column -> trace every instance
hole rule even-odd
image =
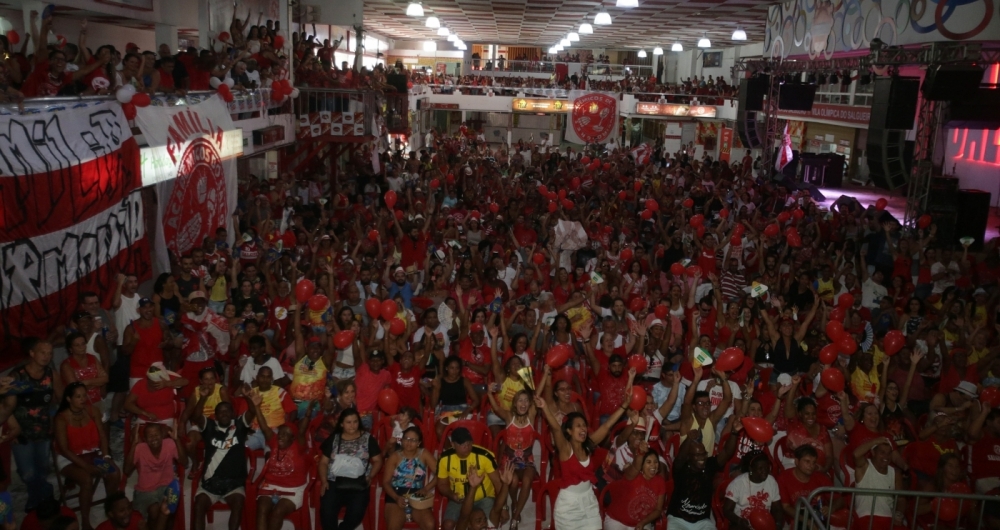
[[[155,34],[155,43],[158,49],[161,44],[167,44],[173,54],[180,51],[178,48],[178,27],[173,25],[157,23],[154,28]]]
[[[197,5],[198,27],[198,32],[199,38],[198,47],[203,49],[208,47],[209,43],[209,37],[211,36],[210,13],[209,4],[207,0],[198,0]]]
[[[651,54],[652,60],[651,62],[652,66],[651,76],[655,77],[658,83],[661,81],[659,76],[657,74],[658,63],[661,57],[655,54],[653,54],[651,50],[649,53]]]
[[[38,14],[36,25],[39,30],[42,23],[41,16],[46,4],[39,1],[25,1],[22,5],[23,24],[26,32],[21,37],[23,42],[27,35],[31,33],[30,15],[31,11],[36,11]],[[26,56],[35,52],[37,44],[33,36],[28,43],[28,48],[24,50]],[[43,42],[47,41],[47,36],[40,36]]]

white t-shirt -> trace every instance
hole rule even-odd
[[[446,358],[449,355],[450,349],[450,340],[448,334],[448,330],[449,328],[442,323],[439,323],[439,326],[432,332],[439,340],[443,340],[444,344],[444,354]],[[423,339],[426,332],[425,330],[425,326],[420,326],[414,333],[411,342],[414,345],[418,345]]]
[[[751,481],[748,473],[743,473],[734,479],[726,489],[725,498],[734,501],[736,505],[734,512],[741,518],[747,518],[753,509],[762,509],[770,513],[771,504],[780,501],[780,494],[777,482],[770,474],[762,483],[756,484]]]
[[[284,372],[279,361],[274,356],[270,356],[263,364],[257,365],[254,361],[252,357],[248,358],[241,371],[240,377],[240,381],[252,385],[255,380],[259,370],[262,367],[268,367],[272,370],[273,380],[276,381],[285,376]]]
[[[960,273],[960,269],[957,263],[952,260],[947,266],[939,261],[933,264],[930,271],[932,276],[948,271],[950,273],[943,278],[934,282],[932,292],[934,294],[940,294],[946,289],[955,285],[955,279]]]
[[[115,325],[118,331],[117,345],[120,346],[123,344],[124,331],[128,325],[132,322],[140,318],[138,311],[138,304],[141,297],[136,293],[131,297],[121,296],[121,304],[119,308],[115,310],[114,314],[115,320]]]
[[[730,380],[726,380],[731,390],[733,398],[724,416],[726,418],[730,417],[734,411],[735,400],[742,399],[742,392],[739,385]],[[712,411],[716,410],[723,400],[724,395],[723,388],[717,384],[710,389],[709,393]],[[708,386],[708,380],[703,380],[697,386],[696,391],[705,391]]]
[[[888,292],[886,288],[880,284],[876,283],[873,279],[869,278],[862,284],[862,306],[871,309],[875,309],[879,307],[879,302],[883,297],[887,296]]]

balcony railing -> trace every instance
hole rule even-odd
[[[528,86],[480,85],[419,84],[414,87],[410,94],[455,94],[481,96],[487,96],[491,95],[498,96],[514,97],[522,94],[527,97],[553,98],[560,99],[569,97],[569,90],[561,88],[547,88]],[[620,97],[626,94],[633,96],[637,101],[710,105],[722,105],[728,103],[735,104],[738,97],[735,93],[723,95],[715,94],[695,94],[679,92],[627,92],[619,92]]]
[[[504,60],[502,70],[498,60],[479,59],[463,61],[463,73],[473,72],[484,75],[503,76],[512,76],[525,73],[555,73],[558,65],[565,65],[569,74],[577,72],[593,77],[602,76],[623,76],[630,75],[649,76],[654,74],[653,66],[649,65],[633,65],[555,61]]]
[[[378,124],[383,117],[381,107],[385,99],[379,92],[369,90],[300,87],[300,96],[292,102],[293,113],[298,117],[299,138],[326,136],[363,137],[372,136],[378,134]],[[399,111],[396,105],[390,105],[385,116],[387,125],[399,120],[392,114]]]
[[[234,100],[228,104],[230,113],[237,119],[244,119],[258,113],[265,114],[271,109],[280,108],[283,104],[272,101],[270,88],[259,89],[233,92]],[[23,114],[37,114],[62,110],[77,104],[89,102],[108,101],[116,99],[114,95],[89,95],[85,96],[67,96],[27,98],[23,101]],[[196,104],[214,96],[218,92],[212,91],[191,91],[182,96],[174,94],[154,94],[151,98],[151,106],[171,106]],[[16,102],[0,103],[0,115],[20,114],[21,112]]]

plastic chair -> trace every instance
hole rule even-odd
[[[68,494],[69,489],[66,484],[67,480],[59,471],[57,459],[58,451],[57,442],[53,439],[51,443],[50,449],[52,464],[52,468],[56,477],[59,493],[60,503],[64,506],[68,507],[68,501],[74,499],[79,499],[80,492],[78,484],[76,493],[72,494]],[[92,490],[95,494],[95,496],[92,500],[92,509],[99,509],[105,498],[96,497],[96,491],[102,481],[102,477],[96,477],[92,479]],[[74,512],[79,510],[79,502],[76,508],[73,508]],[[105,496],[109,493],[105,491]]]
[[[240,516],[242,517],[242,528],[256,528],[255,519],[255,514],[256,502],[251,502],[249,495],[245,493],[243,512]],[[248,461],[248,471],[245,489],[246,492],[250,492],[253,488],[253,478],[256,472],[256,461],[251,450],[245,449],[245,455]],[[195,528],[195,519],[196,515],[195,504],[201,478],[201,474],[199,472],[192,481],[192,506],[190,510],[190,519],[188,528]],[[208,524],[214,524],[214,512],[224,510],[228,511],[229,507],[223,500],[210,506],[206,514],[206,520]]]
[[[554,513],[554,505],[558,496],[561,486],[561,481],[552,480],[543,488],[541,496],[538,500],[535,507],[536,517],[536,521],[535,530],[542,530],[544,521],[547,512],[552,519],[548,528],[550,530],[555,530]],[[549,500],[546,504],[546,498]]]
[[[285,519],[292,522],[294,528],[306,530],[310,528],[311,523],[310,510],[309,512],[312,491],[315,487],[316,478],[313,477],[312,468],[315,468],[315,462],[307,474],[307,484],[303,496],[303,503],[301,507],[286,516]],[[246,499],[247,504],[253,498],[253,506],[252,519],[256,529],[256,514],[257,498],[259,494],[260,487],[267,467],[265,464],[259,477],[251,483],[251,486],[247,488]]]
[[[849,452],[846,448],[840,453],[839,464],[839,468],[843,478],[843,483],[845,487],[855,487],[855,470],[853,466],[848,464],[847,457]]]
[[[386,496],[383,490],[382,494],[378,496],[378,502],[376,515],[378,515],[376,523],[378,530],[386,530],[387,524],[385,515],[386,511]],[[435,494],[434,499],[434,503],[432,507],[432,513],[435,517],[436,527],[440,528],[443,517],[444,507],[444,497],[440,495]],[[419,529],[419,525],[416,521],[404,522],[403,529]],[[303,527],[298,527],[298,530],[308,530]]]
[[[794,458],[788,457],[786,453],[787,449],[787,435],[778,440],[775,446],[774,456],[775,464],[779,465],[782,471],[789,468],[794,467]]]
[[[492,434],[484,421],[474,420],[458,420],[450,424],[446,427],[438,444],[438,454],[443,453],[445,441],[448,441],[451,433],[455,428],[462,427],[468,429],[473,438],[473,444],[488,448],[494,446],[494,442]]]
[[[729,520],[724,516],[723,501],[726,489],[732,480],[727,478],[720,483],[715,492],[712,498],[712,511],[715,517],[717,530],[728,530],[730,526]]]
[[[532,497],[535,502],[539,502],[543,486],[546,481],[542,476],[540,470],[536,468],[537,474],[531,485],[532,493]],[[492,448],[495,456],[500,457],[503,448],[506,444],[506,428],[498,434],[495,444]],[[541,448],[540,440],[538,438],[532,443],[530,451],[534,452],[535,443],[538,443]],[[540,451],[544,454],[544,448]]]

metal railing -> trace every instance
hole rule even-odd
[[[463,61],[463,72],[475,71],[490,75],[502,76],[507,75],[516,75],[520,73],[554,73],[558,64],[570,66],[584,74],[592,76],[652,75],[654,71],[652,65],[632,65],[559,61],[523,60],[504,60],[502,70],[499,60],[480,59]]]
[[[103,95],[60,96],[48,97],[25,98],[23,102],[24,114],[36,114],[57,111],[82,103],[109,101],[116,99],[114,94]],[[270,96],[271,92],[270,87],[261,89],[233,91],[234,100],[228,103],[230,114],[247,114],[257,112],[265,112],[271,109],[278,108],[282,105],[273,101]],[[151,106],[167,106],[190,105],[196,104],[213,96],[217,93],[214,89],[205,91],[190,91],[183,95],[171,94],[155,94],[151,96]],[[0,115],[20,114],[18,102],[5,102],[0,105]]]
[[[332,120],[334,113],[339,114],[338,118],[342,120],[344,115],[351,115],[350,120],[341,121],[342,124],[352,123],[356,124],[355,116],[359,113],[363,114],[364,137],[376,134],[376,119],[382,115],[381,105],[385,102],[385,97],[379,92],[372,90],[299,87],[300,93],[298,98],[294,100],[292,105],[294,114],[300,119],[300,125],[304,117],[308,123],[312,114],[318,114],[321,121]],[[400,112],[398,105],[392,105],[389,112]]]
[[[957,502],[957,518],[947,521],[941,518],[941,503],[934,507],[933,516],[933,525],[926,528],[936,528],[939,521],[952,522],[966,530],[995,530],[984,525],[983,517],[987,502],[1000,502],[1000,497],[988,495],[869,489],[838,487],[826,487],[817,489],[805,497],[801,497],[796,504],[793,530],[801,529],[824,530],[841,527],[832,525],[830,516],[823,515],[815,506],[824,506],[831,507],[837,497],[850,501],[843,503],[849,514],[844,528],[848,530],[873,530],[875,526],[874,512],[877,497],[889,497],[894,511],[899,499],[908,500],[905,510],[903,527],[913,530],[918,528],[917,515],[920,499],[951,499]],[[855,502],[861,497],[872,497],[870,514],[857,514],[861,517],[869,517],[868,524],[859,524],[855,522]],[[971,505],[979,513],[975,520],[978,526],[962,525],[956,523],[972,513],[963,513],[963,508]]]
[[[419,95],[425,91],[435,94],[455,94],[457,89],[462,95],[488,95],[489,90],[498,96],[516,96],[522,92],[526,97],[569,98],[569,90],[562,88],[552,88],[528,86],[486,85],[477,85],[417,84],[411,93]],[[663,102],[693,104],[722,104],[722,102],[712,103],[713,100],[735,101],[738,97],[734,95],[678,93],[668,92],[622,92],[618,94],[632,95],[636,100],[646,102],[658,102],[662,98]]]

